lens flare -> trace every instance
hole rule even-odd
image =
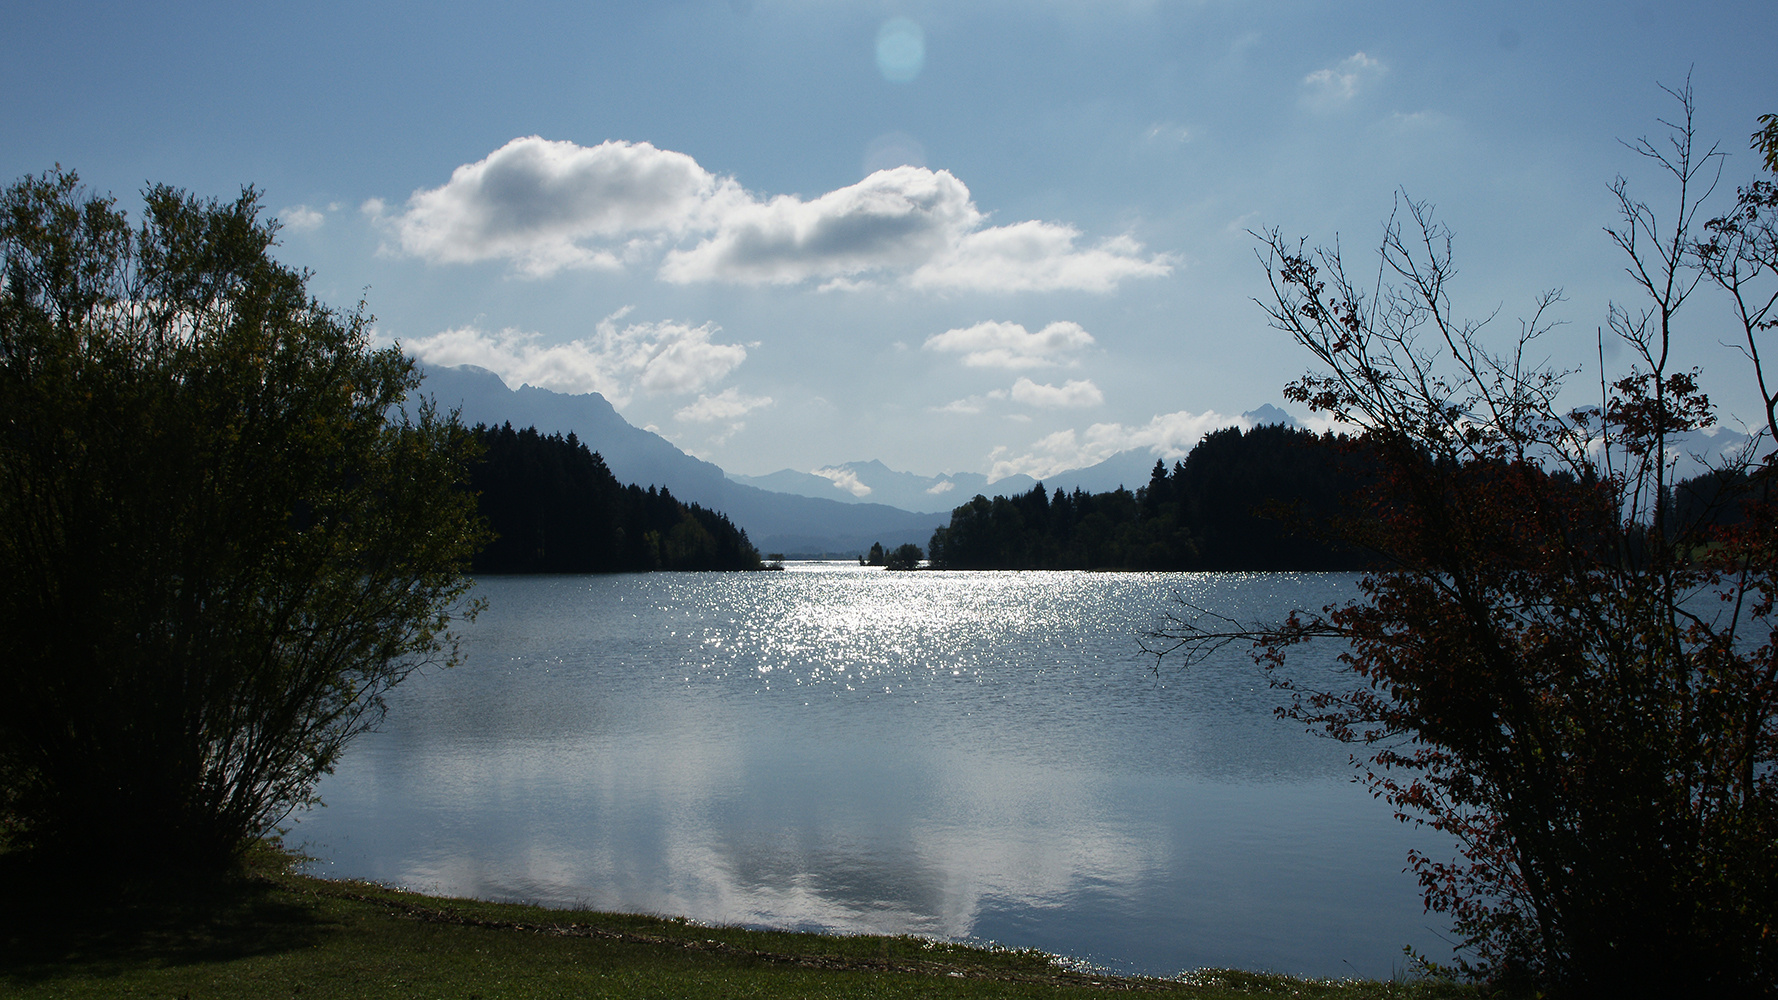
[[[877,33],[876,46],[877,66],[886,80],[900,83],[912,81],[921,73],[925,59],[924,34],[922,28],[912,20],[902,17],[895,17],[884,22]]]

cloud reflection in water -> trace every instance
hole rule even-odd
[[[1133,641],[1178,591],[1209,587],[1252,612],[1277,602],[1317,607],[1350,581],[1342,577],[943,573],[893,574],[836,564],[783,573],[487,579],[479,587],[490,608],[466,636],[467,665],[398,688],[385,730],[358,744],[321,790],[330,807],[305,817],[293,836],[328,861],[319,870],[454,893],[687,916],[707,922],[988,939],[1067,953],[1123,970],[1165,974],[1212,963],[1308,973],[1388,975],[1403,943],[1436,949],[1403,860],[1415,835],[1349,783],[1344,751],[1270,718],[1274,695],[1241,653],[1193,672],[1152,671]]]

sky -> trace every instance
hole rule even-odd
[[[156,181],[227,199],[251,183],[281,224],[279,258],[312,271],[311,292],[340,309],[364,300],[381,337],[434,364],[478,363],[517,385],[604,394],[627,419],[732,472],[753,475],[873,459],[913,473],[1051,474],[1137,447],[1174,460],[1204,433],[1268,402],[1311,418],[1281,395],[1310,359],[1266,322],[1256,230],[1333,243],[1364,270],[1398,197],[1429,201],[1455,234],[1455,309],[1511,339],[1543,290],[1562,289],[1548,356],[1597,388],[1597,333],[1610,304],[1636,301],[1609,237],[1618,175],[1664,219],[1673,191],[1625,142],[1662,138],[1678,106],[1661,88],[1693,87],[1700,139],[1721,144],[1724,194],[1755,176],[1747,135],[1777,106],[1778,24],[1768,0],[1682,4],[1276,0],[658,0],[646,3],[13,3],[0,10],[9,56],[0,66],[0,174],[7,182],[61,164],[135,214],[143,185]],[[1681,363],[1699,365],[1726,421],[1756,419],[1755,398],[1719,302],[1700,298],[1683,316]]]

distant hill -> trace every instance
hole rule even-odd
[[[979,472],[924,476],[893,470],[875,459],[825,468],[826,476],[788,470],[755,477],[727,474],[717,465],[689,456],[658,434],[630,425],[599,393],[565,394],[529,386],[510,390],[495,372],[474,366],[423,366],[423,390],[443,408],[459,407],[464,423],[534,427],[544,434],[573,432],[598,454],[619,482],[668,487],[677,498],[726,514],[763,551],[807,556],[859,554],[878,541],[891,548],[908,541],[924,546],[935,528],[947,524],[951,510],[978,495],[1012,495],[1030,491],[1037,481],[1021,474],[991,482]],[[1148,482],[1157,456],[1144,448],[1118,453],[1093,466],[1061,473],[1044,479],[1045,491],[1104,493],[1122,486],[1134,490]],[[1266,404],[1243,415],[1249,426],[1297,423],[1281,409]]]
[[[1036,484],[1031,477],[1020,475],[990,483],[986,476],[978,473],[965,473],[924,476],[890,469],[880,461],[870,460],[825,467],[818,473],[806,473],[788,469],[762,476],[752,477],[730,473],[728,478],[737,483],[780,492],[853,504],[880,503],[911,511],[949,514],[952,508],[977,494],[992,491],[1026,491]]]
[[[1095,465],[1054,475],[1044,480],[1044,484],[1051,493],[1058,489],[1071,493],[1078,489],[1087,493],[1100,493],[1114,491],[1121,486],[1133,491],[1148,482],[1158,456],[1146,449],[1137,449],[1118,453]],[[1000,484],[996,483],[994,493],[1001,493]]]
[[[628,424],[599,393],[569,395],[527,386],[513,391],[491,370],[469,366],[422,366],[424,381],[420,391],[431,396],[441,408],[459,408],[464,423],[497,426],[509,422],[516,428],[535,427],[544,434],[573,432],[590,448],[600,454],[615,477],[625,484],[667,486],[678,499],[726,514],[762,552],[782,552],[789,555],[856,555],[877,541],[892,546],[907,542],[924,545],[934,529],[949,519],[932,513],[916,513],[877,503],[857,504],[776,493],[730,480],[718,466],[687,455],[660,436]]]
[[[976,496],[1009,496],[1027,493],[1038,481],[1023,474],[992,481],[980,473],[961,473],[924,476],[893,470],[876,460],[848,462],[809,473],[786,469],[763,476],[728,475],[734,482],[777,492],[854,504],[881,503],[912,511],[947,513]],[[1077,489],[1090,493],[1111,492],[1122,486],[1134,491],[1148,482],[1158,456],[1145,448],[1119,452],[1092,466],[1058,473],[1043,480],[1047,492],[1059,489],[1071,493]],[[1241,415],[1248,427],[1275,425],[1296,427],[1298,422],[1282,409],[1268,404]]]

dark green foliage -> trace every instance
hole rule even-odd
[[[579,573],[665,570],[754,570],[762,568],[760,556],[743,531],[718,512],[679,502],[665,488],[620,485],[598,454],[590,451],[574,434],[542,436],[534,427],[516,432],[509,424],[497,429],[478,425],[473,432],[484,448],[484,459],[473,468],[470,482],[479,495],[480,510],[497,537],[474,560],[475,573]]]
[[[1773,173],[1778,173],[1778,114],[1765,114],[1759,116],[1760,128],[1752,135],[1751,148],[1760,153],[1766,170]]]
[[[884,566],[891,570],[911,570],[916,568],[923,557],[920,547],[912,543],[904,543],[886,555]]]
[[[1751,500],[1766,499],[1765,492],[1770,486],[1767,480],[1756,481],[1746,470],[1725,469],[1710,471],[1680,482],[1672,488],[1672,497],[1668,505],[1669,531],[1673,534],[1687,526],[1710,525],[1726,526],[1740,524],[1745,520],[1745,504]]]
[[[0,820],[16,843],[93,862],[220,864],[302,802],[348,741],[380,718],[383,693],[419,664],[449,658],[452,610],[468,585],[460,573],[482,536],[461,479],[474,446],[460,425],[423,407],[417,415],[387,416],[419,380],[399,351],[370,349],[365,313],[338,314],[307,297],[306,277],[269,256],[275,232],[249,188],[233,203],[203,201],[162,185],[147,190],[145,221],[134,232],[109,198],[87,196],[73,175],[57,171],[14,184],[0,198],[0,617]]]
[[[971,569],[1316,570],[1354,568],[1365,565],[1361,551],[1327,542],[1314,527],[1339,513],[1340,496],[1350,494],[1362,481],[1363,463],[1345,440],[1278,425],[1245,430],[1227,429],[1210,434],[1170,470],[1158,460],[1148,484],[1134,493],[1124,489],[1102,494],[1046,492],[1041,484],[1023,495],[990,499],[978,496],[953,511],[951,525],[936,531],[928,547],[933,567]]]
[[[1153,568],[1133,561],[1134,553],[1147,551],[1141,531],[1158,523],[1141,521],[1138,497],[1124,489],[1102,494],[1056,492],[1052,499],[1041,483],[1025,494],[989,499],[979,495],[953,511],[951,524],[935,532],[927,548],[935,567],[953,569]]]
[[[905,543],[892,550],[886,550],[880,542],[874,542],[867,555],[859,555],[859,563],[864,566],[881,567],[893,570],[909,570],[917,568],[924,555],[919,547],[912,543]]]
[[[1196,541],[1198,550],[1190,568],[1212,570],[1322,570],[1359,568],[1367,564],[1362,552],[1332,543],[1316,527],[1342,513],[1342,497],[1353,494],[1366,478],[1366,460],[1344,439],[1271,424],[1244,432],[1230,428],[1208,434],[1170,475],[1164,490],[1152,482],[1144,501],[1165,512],[1168,503],[1178,504],[1179,516]]]

